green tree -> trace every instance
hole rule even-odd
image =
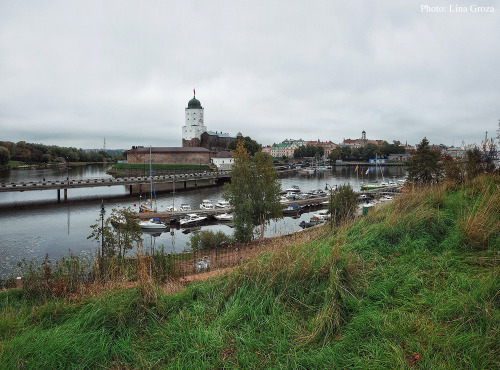
[[[362,149],[362,158],[363,160],[368,162],[370,160],[368,159],[373,159],[380,155],[380,151],[379,147],[375,144],[371,143],[367,143]]]
[[[224,198],[228,200],[234,209],[234,223],[235,227],[234,236],[235,240],[239,242],[248,242],[252,240],[254,236],[253,230],[255,226],[261,225],[263,230],[268,222],[272,219],[276,219],[282,217],[282,209],[279,200],[280,185],[278,175],[272,163],[272,158],[258,151],[252,161],[247,150],[245,149],[243,140],[238,140],[235,152],[233,152],[234,162],[231,172],[231,183],[225,185],[225,189]]]
[[[330,162],[333,163],[337,160],[339,160],[341,157],[340,149],[337,147],[330,152],[329,157]]]
[[[252,139],[248,136],[246,137],[240,136],[237,138],[239,139],[232,142],[228,145],[228,149],[232,150],[236,150],[237,144],[240,140],[243,140],[245,149],[249,152],[251,156],[252,156],[261,149],[261,145],[254,140]]]
[[[142,229],[136,221],[136,213],[130,206],[125,208],[117,209],[113,209],[109,218],[109,220],[114,229],[114,240],[116,244],[116,248],[118,249],[118,254],[121,258],[125,258],[126,251],[130,250],[135,246],[142,242]]]
[[[101,243],[104,235],[104,245],[101,246],[104,257],[111,257],[115,256],[124,257],[127,250],[131,249],[135,245],[142,242],[142,231],[139,225],[135,220],[135,212],[129,207],[118,210],[113,208],[110,216],[104,220],[104,227],[102,227],[102,221],[100,218],[96,220],[96,224],[91,225],[92,233],[86,239],[93,239]]]
[[[253,159],[252,168],[255,174],[253,178],[255,183],[251,190],[252,206],[252,222],[256,225],[261,225],[261,238],[263,237],[266,225],[268,225],[271,219],[277,219],[282,217],[282,206],[280,202],[280,196],[281,184],[276,170],[273,165],[271,156],[260,151],[255,154]]]
[[[8,149],[2,146],[0,146],[0,166],[4,166],[8,164],[10,160],[10,153]]]
[[[352,153],[351,152],[351,148],[348,146],[342,146],[340,149],[340,159],[343,160],[350,160],[351,158]]]
[[[439,154],[435,151],[431,150],[428,140],[424,137],[418,146],[414,156],[411,160],[408,169],[408,179],[415,184],[423,185],[430,184],[437,181],[441,168],[439,161]]]
[[[445,155],[442,160],[443,169],[446,179],[451,182],[457,184],[462,184],[465,178],[463,164],[461,160],[452,158],[450,155]]]
[[[480,174],[485,172],[483,164],[483,160],[480,149],[474,146],[474,148],[467,150],[465,155],[464,162],[465,175],[467,180],[471,180],[475,178]]]
[[[354,219],[356,213],[357,201],[357,195],[349,185],[345,184],[337,187],[336,191],[333,191],[330,198],[329,207],[329,211],[331,219],[331,223],[336,225],[336,226]]]

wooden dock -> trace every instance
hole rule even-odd
[[[137,216],[140,220],[146,220],[152,218],[159,218],[162,222],[169,223],[178,223],[181,218],[186,214],[194,214],[206,216],[210,219],[214,219],[215,215],[231,212],[232,208],[216,208],[213,210],[199,210],[183,211],[167,212],[145,213],[138,213]],[[293,200],[282,203],[284,208],[288,207],[290,205],[299,205],[303,208],[319,208],[326,207],[330,197],[328,196],[321,197],[317,197],[301,200]],[[387,187],[359,192],[356,195],[369,194],[375,198],[379,197],[382,193],[399,193],[402,189],[398,186],[389,186]]]

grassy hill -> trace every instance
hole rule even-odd
[[[74,299],[25,299],[22,290],[12,290],[0,293],[0,368],[104,367],[109,368],[145,367],[208,368],[468,368],[500,368],[500,211],[500,178],[484,176],[466,185],[407,193],[392,203],[351,224],[332,231],[329,226],[297,234],[294,238],[279,240],[264,253],[225,275],[184,286],[176,282],[158,286],[151,283],[146,272],[136,288],[97,289]]]

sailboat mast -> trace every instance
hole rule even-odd
[[[151,192],[152,196],[154,193],[154,197],[155,203],[154,212],[157,212],[157,202],[155,190],[154,183],[154,177],[152,164],[151,147],[150,145],[150,164],[151,182]]]

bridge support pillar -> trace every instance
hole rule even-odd
[[[60,189],[57,189],[57,198],[59,203],[61,199],[59,198],[61,198],[60,193]]]
[[[64,192],[64,200],[67,201],[67,190],[65,187]]]
[[[184,190],[188,189],[187,188],[187,181],[184,181]]]
[[[132,189],[132,185],[129,185],[129,194],[132,195],[133,193]]]

